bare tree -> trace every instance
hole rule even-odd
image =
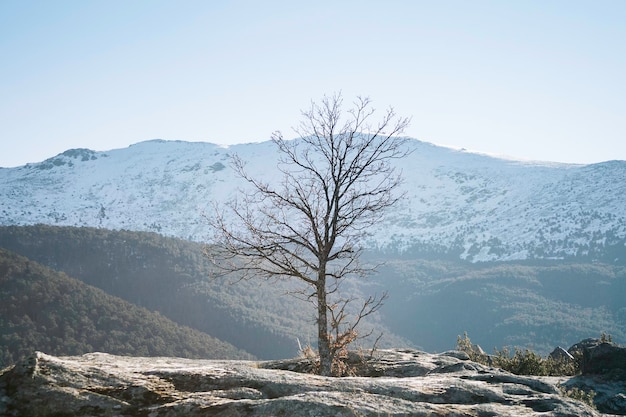
[[[235,272],[244,278],[294,278],[304,284],[301,294],[316,306],[321,375],[332,375],[336,355],[357,337],[356,329],[361,320],[379,309],[387,295],[369,297],[350,315],[346,307],[355,299],[341,297],[339,291],[340,283],[348,277],[363,277],[375,270],[360,263],[361,249],[359,242],[371,227],[379,222],[385,210],[396,203],[400,197],[396,192],[401,180],[391,161],[407,155],[406,139],[398,136],[408,126],[409,118],[398,118],[391,107],[375,125],[371,121],[374,111],[368,98],[358,98],[351,109],[342,112],[343,99],[340,94],[321,99],[321,104],[313,102],[308,110],[302,112],[303,120],[295,130],[299,138],[287,141],[280,132],[274,132],[272,139],[279,152],[279,167],[283,180],[278,184],[271,184],[248,174],[243,160],[233,156],[233,168],[248,183],[250,191],[240,193],[240,197],[219,208],[209,222],[216,233],[211,257],[219,260],[218,265],[228,272]]]

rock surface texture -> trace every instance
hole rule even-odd
[[[626,347],[619,346],[612,343],[603,342],[597,339],[587,339],[571,347],[570,350],[580,349],[583,353],[583,358],[581,366],[582,375],[571,379],[564,384],[565,388],[575,387],[587,391],[595,392],[594,401],[599,411],[616,415],[626,415]]]
[[[365,376],[336,378],[324,377],[298,372],[311,364],[305,359],[265,362],[122,357],[99,353],[70,357],[55,357],[39,353],[0,374],[0,416],[143,416],[147,417],[208,416],[476,416],[601,416],[598,412],[582,402],[563,396],[557,385],[559,379],[518,376],[471,362],[465,353],[454,351],[438,354],[430,354],[415,350],[383,350],[360,371]]]

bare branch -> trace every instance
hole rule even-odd
[[[357,97],[350,109],[344,112],[342,94],[323,97],[319,103],[312,102],[309,108],[302,112],[303,119],[295,130],[299,137],[294,140],[285,140],[281,132],[274,132],[271,138],[279,153],[279,169],[283,176],[281,183],[269,183],[248,173],[244,161],[236,155],[232,158],[233,169],[248,185],[247,190],[239,190],[239,198],[216,208],[209,220],[214,235],[212,260],[226,274],[235,274],[242,278],[294,278],[309,286],[310,291],[298,291],[297,295],[314,303],[317,308],[318,340],[322,372],[329,375],[335,354],[357,338],[357,326],[382,306],[386,296],[366,298],[359,311],[348,307],[355,299],[339,297],[340,283],[347,277],[363,277],[374,271],[375,267],[361,265],[359,240],[400,197],[396,192],[402,180],[392,162],[407,155],[406,139],[399,136],[409,124],[410,118],[398,118],[391,107],[376,124],[372,121],[375,111],[368,97]],[[336,300],[329,304],[329,296]]]

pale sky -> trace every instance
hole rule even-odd
[[[582,163],[592,163],[615,159],[626,160],[626,0],[477,0],[336,1],[98,0],[0,0],[0,167],[11,167],[44,160],[73,147],[107,151],[154,138],[228,144],[268,140],[272,132],[280,129],[286,137],[296,136],[290,128],[300,122],[300,110],[308,107],[311,101],[341,90],[347,104],[357,95],[369,96],[381,113],[390,105],[400,114],[413,117],[406,135],[433,143],[522,159]]]

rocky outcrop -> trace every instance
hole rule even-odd
[[[556,360],[575,361],[575,359],[573,355],[563,348],[559,346],[558,346],[549,354],[549,358]]]
[[[584,349],[583,353],[583,357],[581,365],[581,370],[584,375],[602,375],[607,377],[626,381],[626,347],[621,347],[615,344],[604,342],[588,348]]]
[[[571,347],[570,351],[574,352],[578,351],[582,354],[581,369],[581,375],[570,379],[564,384],[565,388],[575,387],[594,394],[594,403],[599,411],[613,415],[626,415],[626,348],[610,342],[604,342],[599,339],[586,339]]]
[[[298,372],[312,364],[307,359],[265,362],[122,357],[99,353],[70,357],[55,357],[38,352],[29,359],[3,371],[0,377],[0,415],[15,416],[144,416],[148,417],[211,416],[381,416],[600,416],[597,412],[584,403],[562,396],[555,382],[550,379],[518,376],[471,362],[465,353],[455,351],[439,354],[430,354],[414,350],[384,350],[359,370],[365,376],[338,378],[324,377]]]

